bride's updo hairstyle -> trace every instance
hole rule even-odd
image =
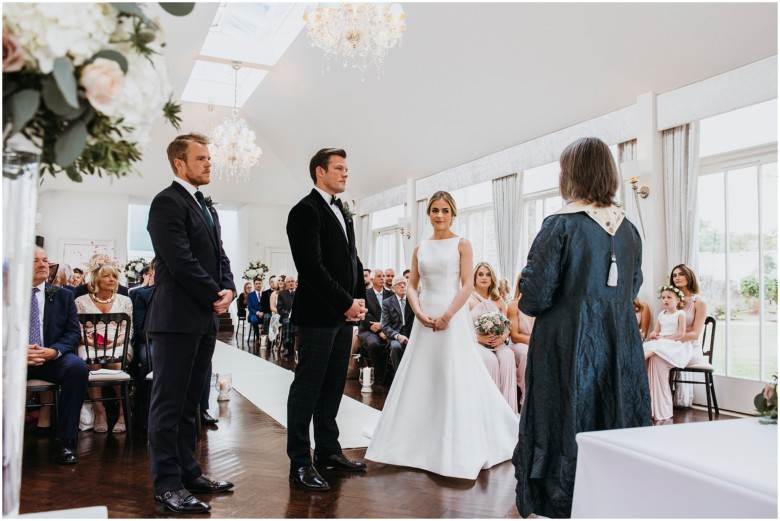
[[[437,191],[429,198],[426,213],[428,215],[430,215],[432,205],[435,201],[440,200],[444,200],[450,206],[452,213],[453,218],[457,216],[457,208],[454,200],[450,193],[443,191]]]
[[[566,147],[560,156],[560,168],[559,187],[562,198],[569,203],[578,200],[601,207],[616,205],[615,197],[619,184],[617,169],[609,147],[601,139],[589,137],[577,140]]]

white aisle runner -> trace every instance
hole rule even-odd
[[[260,409],[286,428],[287,402],[289,387],[293,380],[294,373],[247,352],[217,340],[212,366],[212,373],[231,372],[233,388]],[[343,395],[337,419],[340,433],[339,441],[343,449],[366,448],[369,440],[362,434],[365,429],[373,430],[378,420],[380,411]]]

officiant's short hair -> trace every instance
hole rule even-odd
[[[310,175],[315,185],[317,180],[316,175],[316,168],[320,167],[327,171],[329,160],[332,155],[336,155],[346,159],[347,155],[343,149],[331,148],[325,148],[320,150],[311,158],[310,165]]]
[[[187,151],[191,142],[198,143],[204,145],[209,145],[210,142],[207,136],[199,133],[188,133],[190,134],[178,135],[168,146],[167,151],[168,159],[175,175],[177,172],[174,162],[175,158],[186,162]]]
[[[616,204],[615,197],[619,184],[619,179],[616,165],[608,145],[600,139],[593,137],[587,137],[576,140],[565,148],[560,157],[560,168],[559,187],[562,198],[568,202],[579,200],[601,207],[605,207]]]

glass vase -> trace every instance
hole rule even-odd
[[[19,150],[12,147],[3,150],[3,225],[3,301],[2,305],[3,349],[3,516],[17,516],[19,511],[26,388],[27,360],[27,347],[29,340],[29,317],[32,280],[32,267],[38,192],[39,164],[40,156],[36,153]]]

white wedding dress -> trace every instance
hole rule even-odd
[[[465,305],[452,318],[446,330],[436,332],[418,323],[413,326],[410,338],[374,432],[365,457],[372,461],[427,470],[440,475],[474,480],[481,470],[510,459],[517,441],[519,419],[509,406],[490,376],[476,349],[476,337],[468,309]],[[449,307],[460,288],[460,258],[458,250],[459,237],[442,240],[425,240],[420,243],[417,259],[423,289],[420,300],[421,309],[432,317],[440,316]]]

